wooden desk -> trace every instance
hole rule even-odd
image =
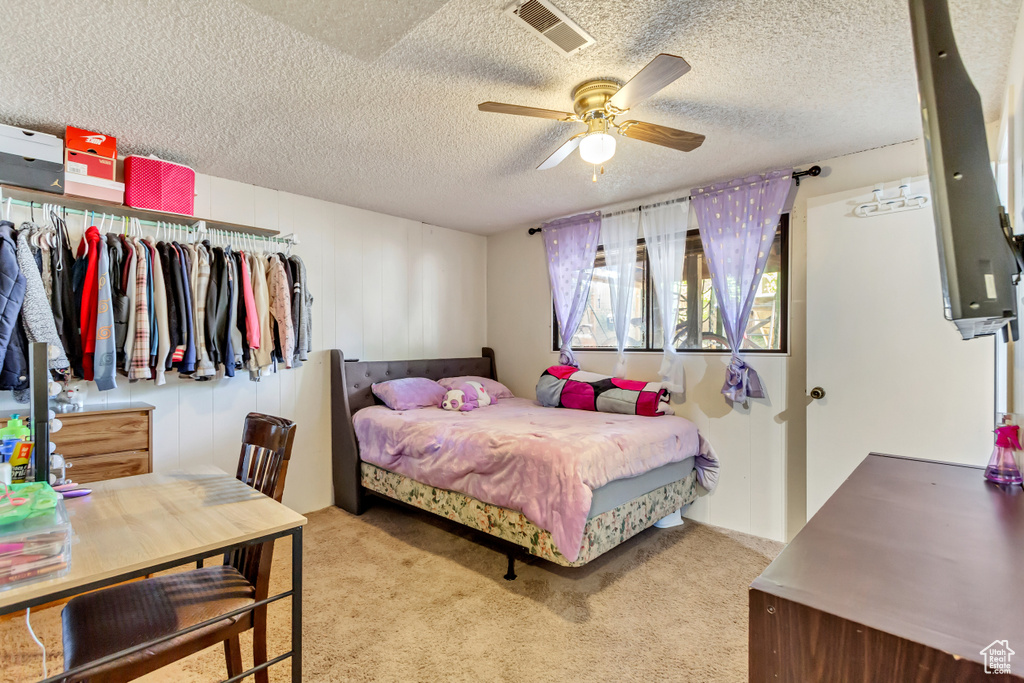
[[[292,535],[292,590],[267,600],[292,597],[292,680],[301,681],[301,534],[306,518],[214,467],[185,472],[155,473],[104,481],[91,485],[92,495],[65,501],[74,533],[69,573],[63,577],[29,584],[0,592],[0,614],[10,613],[185,564],[220,555],[230,548]]]
[[[872,681],[930,683],[1024,680],[1024,538],[1024,494],[1008,494],[986,483],[979,468],[873,454],[866,459],[750,588],[750,682]],[[1005,640],[1018,654],[1011,658],[1012,675],[986,675],[981,651],[996,640]]]

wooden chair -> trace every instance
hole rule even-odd
[[[62,612],[64,664],[66,670],[267,598],[274,542],[248,546],[226,554],[223,564],[132,582],[72,598]],[[254,664],[267,662],[266,631],[266,605],[178,637],[90,670],[81,677],[91,682],[116,682],[132,680],[223,641],[229,678],[243,672],[239,634],[253,628]],[[281,502],[296,426],[289,420],[250,412],[245,421],[236,478],[260,492]],[[259,683],[268,682],[267,669],[254,674]]]

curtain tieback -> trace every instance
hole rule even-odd
[[[755,398],[764,398],[764,392],[757,372],[737,355],[733,354],[729,365],[726,371],[726,379],[721,392],[734,402],[745,403],[748,397]]]
[[[569,344],[565,344],[560,349],[559,364],[565,366],[580,367],[575,357]]]

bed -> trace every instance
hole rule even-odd
[[[346,362],[340,350],[332,351],[332,397],[333,479],[336,505],[356,515],[363,513],[371,496],[391,499],[441,516],[498,538],[509,551],[509,578],[514,578],[513,564],[515,548],[563,566],[582,566],[714,488],[718,464],[712,450],[689,421],[672,417],[649,418],[543,407],[527,399],[501,399],[491,406],[466,413],[429,408],[394,412],[381,405],[370,389],[373,383],[407,377],[441,378],[468,375],[497,379],[493,350],[484,348],[481,357],[411,361]],[[522,475],[515,468],[520,460],[534,468],[531,481],[509,486],[506,481]],[[596,454],[581,463],[570,459],[572,448]],[[641,452],[642,466],[622,451],[631,449]],[[534,447],[519,446],[526,433]]]

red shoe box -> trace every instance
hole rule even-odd
[[[115,137],[67,126],[65,137],[65,145],[67,149],[84,152],[110,159],[117,159],[117,146]]]
[[[116,181],[116,158],[110,158],[82,151],[75,151],[70,148],[65,148],[65,170],[68,175],[76,175],[93,177],[109,181]]]

